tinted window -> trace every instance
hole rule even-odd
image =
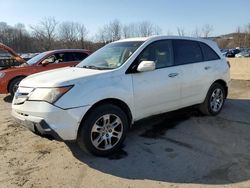
[[[177,65],[186,64],[190,63],[201,62],[203,58],[202,57],[202,53],[198,42],[187,40],[173,40],[173,44],[175,63]]]
[[[85,53],[76,52],[75,54],[74,52],[75,57],[75,61],[81,61],[87,57],[89,55]]]
[[[74,61],[81,61],[87,57],[88,55],[86,53],[76,52],[64,52],[60,53],[55,53],[55,54],[50,56],[46,58],[47,62],[48,60],[50,64],[55,63],[69,62]]]
[[[142,61],[154,61],[156,64],[156,68],[161,68],[171,66],[173,65],[173,57],[172,48],[172,44],[171,40],[165,40],[163,41],[158,41],[151,44],[143,50],[143,51],[137,58],[137,64],[138,64]]]
[[[216,60],[220,58],[219,57],[216,52],[207,45],[203,43],[200,43],[201,48],[202,50],[204,61]]]
[[[66,52],[65,55],[65,60],[66,62],[71,61],[81,61],[87,57],[88,55],[84,53],[78,52]]]
[[[65,61],[65,62],[76,61],[75,58],[75,53],[71,52],[67,52],[66,54],[65,52],[65,59],[64,57]]]

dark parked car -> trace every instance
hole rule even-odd
[[[226,53],[226,57],[235,57],[235,55],[241,52],[239,49],[233,49],[231,50]]]

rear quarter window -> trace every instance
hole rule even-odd
[[[198,42],[189,40],[173,40],[174,57],[175,65],[189,64],[190,63],[201,62],[203,59],[201,49]]]
[[[200,41],[200,46],[202,50],[204,61],[209,61],[216,60],[220,59],[220,58],[216,52],[210,47],[206,44],[201,42]]]

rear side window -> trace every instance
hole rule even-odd
[[[65,55],[65,60],[66,62],[73,61],[81,61],[87,57],[88,55],[84,53],[78,52],[66,52]]]
[[[74,53],[73,57],[74,55],[74,61],[81,61],[87,57],[88,55],[89,54],[79,52],[75,52],[77,53]]]
[[[198,42],[189,40],[173,40],[174,57],[175,61],[175,65],[189,64],[190,63],[201,62],[203,59],[201,49]]]
[[[201,42],[200,41],[200,46],[202,50],[204,61],[208,61],[220,59],[220,58],[217,54],[212,48],[205,44]]]

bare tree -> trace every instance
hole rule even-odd
[[[117,20],[115,20],[109,24],[109,28],[111,32],[112,40],[112,41],[119,40],[121,37],[121,23]]]
[[[185,36],[185,29],[182,27],[177,27],[177,32],[179,36]]]
[[[147,21],[144,21],[138,24],[139,27],[138,30],[139,34],[137,34],[141,37],[145,37],[153,35],[156,35],[161,33],[160,28],[158,26],[154,25],[151,23]]]
[[[78,24],[77,31],[78,29],[78,39],[80,43],[80,47],[82,48],[86,48],[85,42],[88,32],[85,26],[83,25],[85,24]]]
[[[138,28],[139,34],[141,37],[146,37],[152,35],[153,31],[153,26],[150,22],[144,21],[145,22],[141,22],[139,25],[139,30]]]
[[[157,35],[161,33],[161,29],[158,26],[151,23],[147,21],[142,21],[144,22],[132,23],[123,26],[123,36],[124,38],[135,37],[145,37],[153,35]]]
[[[58,22],[54,19],[56,18],[50,17],[45,17],[38,25],[32,26],[31,27],[32,31],[33,29],[33,33],[34,37],[38,39],[42,43],[45,50],[49,50],[53,48],[53,44],[55,40],[56,36],[56,28],[58,24]]]
[[[248,33],[247,41],[247,45],[249,48],[250,44],[250,23],[248,23],[247,28],[247,35]]]
[[[126,38],[136,37],[140,36],[140,34],[138,30],[138,25],[140,24],[131,23],[130,24],[124,25],[123,28],[123,37]]]
[[[243,46],[242,45],[242,41],[241,37],[242,39],[241,34],[241,28],[238,26],[236,29],[236,35],[234,37],[236,46],[239,47]]]
[[[192,34],[193,38],[194,37],[200,38],[202,35],[200,29],[197,27],[196,27]]]
[[[204,38],[206,38],[210,37],[213,31],[213,26],[212,26],[208,24],[207,24],[203,26],[201,30]]]
[[[98,35],[97,33],[97,37],[99,38],[99,40],[105,43],[107,43],[115,41],[120,39],[121,37],[121,31],[122,27],[120,22],[117,20],[115,20],[111,22],[110,23],[105,25],[100,29]]]
[[[59,26],[58,31],[58,35],[60,40],[61,40],[64,47],[69,48],[76,45],[74,44],[77,42],[77,38],[78,30],[77,32],[78,23],[72,22],[62,22]]]
[[[20,52],[21,51],[31,51],[33,46],[32,47],[30,36],[28,32],[26,30],[24,25],[20,23],[17,24],[13,27],[4,22],[0,22],[0,42],[1,42],[12,48],[16,51]]]
[[[250,23],[245,26],[244,39],[244,45],[245,47],[249,47],[250,45]]]
[[[131,37],[130,30],[130,29],[128,25],[124,25],[126,26],[123,26],[122,31],[123,32],[123,36],[124,38],[128,38]]]

